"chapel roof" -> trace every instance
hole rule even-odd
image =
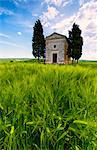
[[[56,32],[54,32],[45,38],[47,39],[45,40],[51,39],[55,36],[53,35],[56,35],[56,39],[59,38],[65,38],[67,41],[68,38],[66,36]]]

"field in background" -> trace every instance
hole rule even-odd
[[[97,62],[81,62],[77,65],[47,65],[35,63],[28,61],[24,62],[12,61],[7,62],[5,61],[0,63],[0,149],[9,150],[65,150],[97,150]]]

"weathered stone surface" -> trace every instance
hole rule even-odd
[[[46,38],[46,63],[53,63],[54,61],[53,54],[57,54],[57,59],[56,57],[57,61],[56,63],[62,63],[62,64],[68,61],[66,60],[68,59],[66,55],[66,52],[68,47],[68,43],[66,37],[63,35],[55,33],[52,34]]]

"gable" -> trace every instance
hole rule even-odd
[[[46,40],[59,39],[66,39],[66,36],[59,34],[55,32],[54,33],[46,37]]]

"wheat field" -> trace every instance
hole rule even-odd
[[[86,62],[81,63],[77,65],[47,65],[29,62],[28,63],[22,62],[11,62],[3,63],[1,61],[0,66],[0,149],[3,150],[97,150],[97,62],[92,63]]]

